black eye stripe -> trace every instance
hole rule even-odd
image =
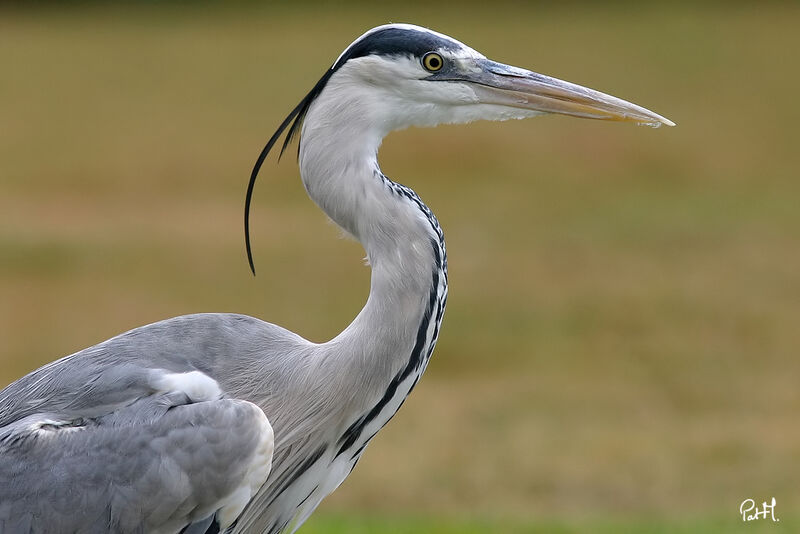
[[[415,57],[420,57],[433,50],[459,51],[462,45],[445,36],[440,36],[427,32],[413,29],[390,27],[371,33],[362,39],[352,44],[342,55],[332,68],[336,70],[349,60],[370,55],[377,55],[390,57],[394,55],[409,55]]]

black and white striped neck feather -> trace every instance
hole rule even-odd
[[[403,32],[412,31],[400,25],[373,32],[347,49],[313,89],[290,114],[270,140],[256,163],[248,190],[248,210],[255,178],[264,160],[285,129],[289,128],[281,153],[300,130],[298,158],[302,180],[309,195],[334,222],[362,243],[372,270],[370,295],[363,309],[341,334],[324,345],[335,347],[335,358],[342,358],[337,367],[345,377],[330,386],[349,389],[332,397],[352,399],[342,405],[341,425],[326,444],[292,467],[281,469],[282,448],[291,447],[276,430],[275,469],[269,485],[267,504],[284,510],[268,532],[279,532],[303,521],[319,502],[349,474],[370,440],[398,410],[426,368],[438,337],[447,297],[447,263],[444,236],[435,216],[414,191],[387,178],[380,170],[376,157],[383,137],[388,133],[380,94],[369,94],[369,85],[362,91],[354,90],[354,83],[364,72],[351,66],[360,58],[359,68],[381,69],[381,54],[409,56],[422,51],[398,50]],[[421,48],[456,46],[431,31],[429,40]],[[248,256],[252,263],[248,240]]]

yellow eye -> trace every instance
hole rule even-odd
[[[441,55],[437,53],[433,52],[429,52],[423,56],[422,61],[423,65],[425,69],[431,72],[435,72],[440,70],[444,66],[444,61]]]

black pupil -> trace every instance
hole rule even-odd
[[[440,67],[440,59],[436,56],[430,56],[428,59],[428,63],[430,68],[436,69]]]

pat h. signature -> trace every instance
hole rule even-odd
[[[780,521],[780,519],[775,517],[775,512],[776,500],[773,496],[769,505],[765,500],[759,509],[754,500],[749,498],[744,500],[741,504],[739,511],[743,521],[751,521],[763,519],[770,517],[774,523]]]

